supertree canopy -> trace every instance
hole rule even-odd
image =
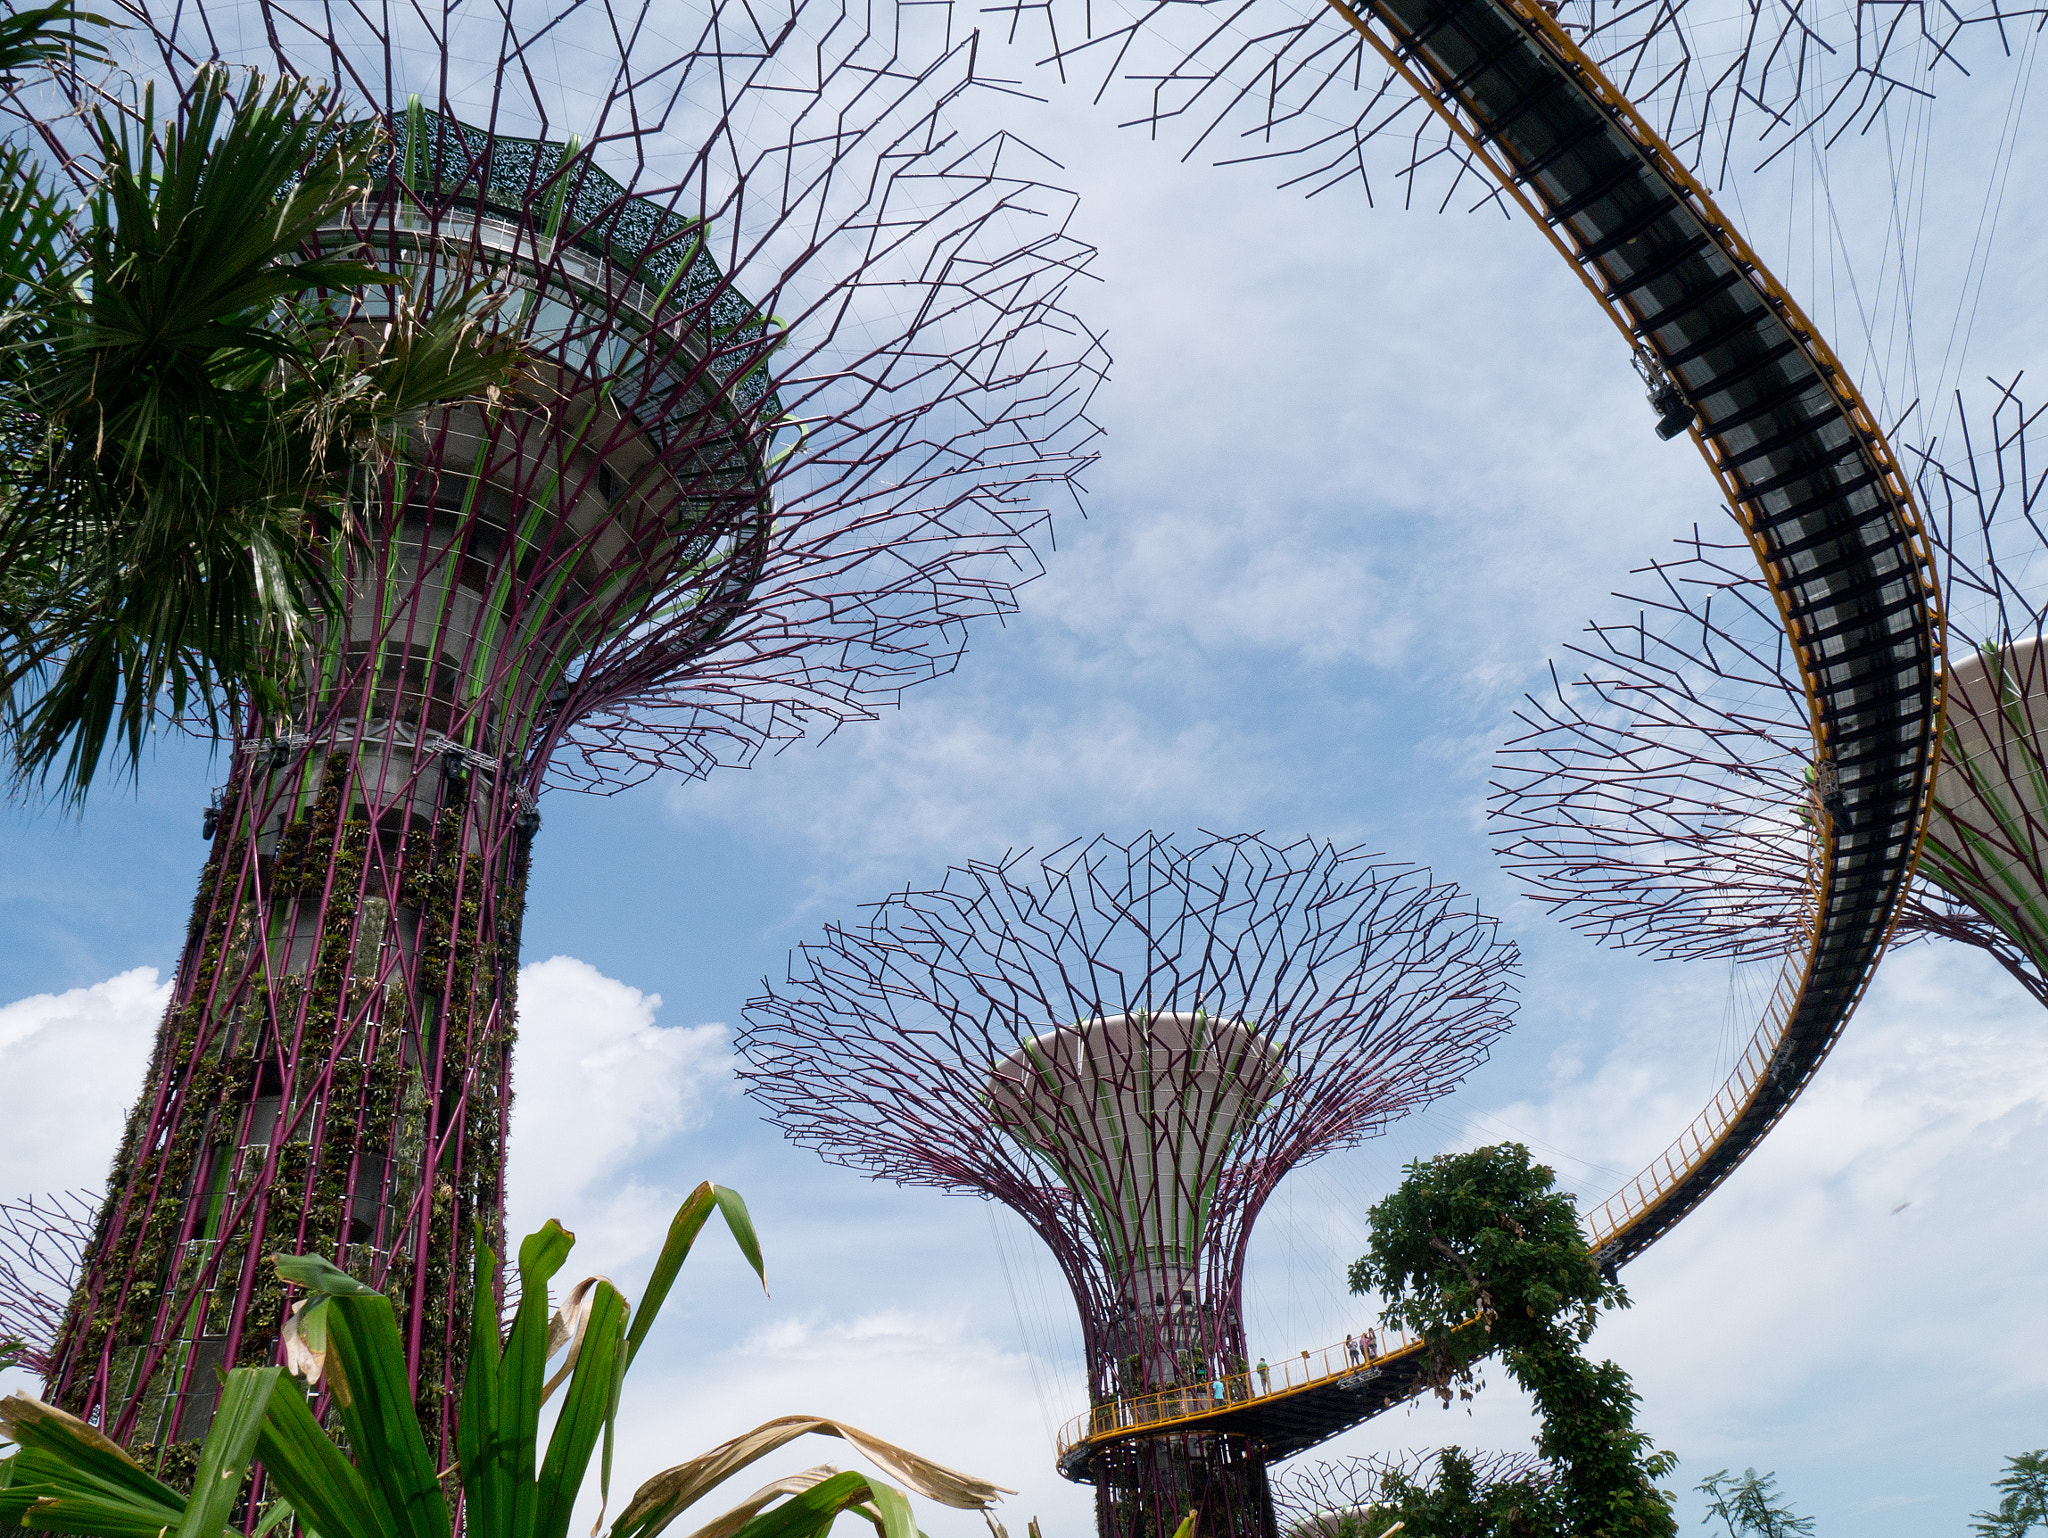
[[[990,10],[1007,17],[1010,34],[1133,126],[1219,164],[1266,163],[1305,196],[1353,184],[1375,201],[1468,208],[1507,204],[1459,137],[1433,118],[1404,75],[1354,28],[1371,0],[1284,5],[1271,0],[1006,0]],[[1599,0],[1517,0],[1507,8],[1549,13],[1686,164],[1710,184],[1869,132],[1890,106],[1909,136],[1934,93],[2017,57],[2012,39],[2041,24],[2038,0],[1859,0],[1821,7],[1740,0],[1711,4],[1603,3]]]
[[[1494,802],[1498,853],[1534,898],[1598,941],[1670,957],[1779,958],[1799,947],[1811,901],[1813,845],[1824,820],[1838,815],[1815,768],[1806,694],[1787,654],[1776,606],[1750,566],[1747,545],[1692,536],[1677,559],[1654,564],[1634,621],[1592,627],[1595,644],[1575,649],[1591,666],[1570,688],[1527,703],[1523,732],[1502,749]],[[1917,489],[1930,513],[1953,635],[1945,679],[1946,717],[1932,818],[1897,929],[1900,938],[1942,936],[1983,947],[2041,1002],[2048,1005],[2048,663],[2040,501],[2048,476],[2028,453],[2041,408],[2027,409],[2013,381],[1973,412],[1959,395],[1953,431],[1918,453]]]
[[[1149,834],[1126,845],[1103,837],[1044,858],[956,866],[937,889],[896,893],[864,923],[799,948],[787,984],[748,1004],[741,1078],[790,1138],[879,1179],[980,1195],[1016,1210],[1054,1253],[1081,1315],[1092,1402],[1101,1405],[1245,1371],[1242,1274],[1253,1221],[1284,1174],[1310,1159],[1361,1140],[1456,1085],[1509,1023],[1515,952],[1452,886],[1434,884],[1426,871],[1305,839],[1282,847],[1248,835],[1183,845]],[[1106,1535],[1163,1538],[1197,1505],[1205,1533],[1271,1534],[1273,1515],[1260,1449],[1238,1435],[1181,1433],[1127,1441],[1095,1462],[1099,1529]]]
[[[534,360],[508,396],[430,413],[357,482],[340,573],[346,608],[320,622],[289,712],[245,720],[205,830],[212,843],[168,1010],[48,1372],[54,1397],[179,1474],[211,1416],[221,1368],[271,1360],[288,1299],[266,1256],[321,1251],[395,1298],[430,1445],[450,1446],[475,1231],[499,1250],[520,922],[542,787],[556,781],[609,791],[665,767],[695,774],[819,723],[850,720],[959,655],[962,624],[1010,605],[1012,583],[1035,572],[1031,537],[1091,455],[1086,404],[1103,359],[1065,302],[1090,253],[1064,233],[1069,199],[1035,180],[1029,150],[1001,135],[969,142],[946,127],[947,102],[974,83],[971,39],[919,41],[912,18],[871,35],[831,4],[752,10],[583,0],[510,8],[200,2],[133,12],[155,55],[131,64],[185,90],[212,61],[337,83],[344,106],[382,125],[384,147],[358,203],[321,240],[397,271],[414,312],[488,293]],[[405,305],[373,291],[333,297],[363,327],[405,324]]]

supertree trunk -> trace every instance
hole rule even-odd
[[[1105,1538],[1170,1538],[1190,1512],[1199,1513],[1197,1532],[1230,1534],[1240,1538],[1275,1538],[1277,1530],[1271,1485],[1263,1456],[1243,1439],[1218,1435],[1187,1434],[1148,1438],[1114,1447],[1102,1456],[1096,1489],[1097,1532]]]
[[[345,334],[402,338],[450,295],[486,295],[530,362],[503,394],[416,421],[329,514],[340,596],[306,636],[291,705],[241,725],[207,826],[211,849],[164,1023],[46,1369],[50,1394],[180,1480],[214,1411],[218,1368],[272,1360],[289,1297],[267,1260],[278,1252],[321,1251],[394,1298],[429,1447],[451,1451],[476,1235],[499,1251],[520,923],[540,793],[550,783],[608,792],[663,771],[698,776],[817,726],[858,720],[958,660],[970,622],[1014,608],[1013,589],[1038,571],[1033,539],[1094,457],[1088,402],[1107,360],[1064,301],[1093,252],[1064,231],[1073,200],[1029,175],[1034,152],[1003,133],[963,142],[942,114],[975,81],[973,37],[881,42],[835,9],[798,4],[765,36],[751,11],[598,0],[484,9],[124,0],[132,40],[183,93],[224,58],[335,86],[386,138],[363,195],[319,240],[394,273],[395,289],[333,295]],[[75,136],[83,87],[65,75],[44,137]],[[47,1339],[38,1297],[0,1304]],[[529,67],[537,53],[580,61],[554,78]]]
[[[643,490],[616,491],[642,435],[617,417],[566,440],[548,415],[519,407],[488,417],[474,406],[450,413],[386,475],[368,510],[380,537],[352,563],[345,585],[348,621],[314,648],[309,707],[294,720],[251,720],[234,745],[230,782],[209,817],[213,840],[148,1084],[131,1117],[81,1289],[50,1375],[62,1404],[99,1416],[138,1452],[174,1445],[173,1473],[209,1424],[221,1369],[269,1361],[285,1309],[285,1288],[265,1259],[278,1253],[320,1252],[395,1299],[429,1442],[449,1446],[476,1232],[499,1252],[520,923],[537,816],[522,768],[571,660],[603,622],[602,594],[625,595],[653,580],[672,510]],[[616,562],[603,580],[585,582],[598,549]]]

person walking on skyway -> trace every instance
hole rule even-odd
[[[1257,1364],[1257,1371],[1261,1381],[1261,1393],[1270,1393],[1270,1369],[1265,1359],[1261,1357]]]
[[[1363,1349],[1365,1358],[1368,1362],[1375,1358],[1378,1353],[1376,1336],[1374,1330],[1368,1326],[1363,1333]]]
[[[1214,1404],[1219,1407],[1225,1402],[1225,1385],[1221,1376],[1216,1376],[1211,1382],[1211,1396]]]
[[[1352,1366],[1360,1365],[1362,1360],[1360,1344],[1354,1335],[1347,1333],[1344,1344],[1348,1360]]]

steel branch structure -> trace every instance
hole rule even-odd
[[[1342,1460],[1297,1464],[1273,1481],[1274,1502],[1284,1538],[1342,1538],[1359,1532],[1357,1521],[1383,1500],[1386,1486],[1396,1480],[1423,1487],[1442,1477],[1444,1452],[1463,1450],[1453,1448],[1380,1454]],[[1529,1485],[1547,1485],[1556,1477],[1548,1461],[1528,1453],[1494,1451],[1465,1454],[1476,1486],[1508,1482]],[[1366,1538],[1378,1538],[1377,1532],[1368,1530]]]
[[[55,1340],[102,1200],[93,1192],[61,1192],[0,1203],[0,1348],[12,1342],[22,1366],[38,1373],[48,1371]]]
[[[664,767],[696,774],[814,725],[852,719],[958,656],[965,622],[1009,607],[1013,583],[1036,572],[1032,537],[1093,453],[1087,402],[1104,360],[1066,301],[1091,254],[1064,232],[1070,202],[1021,143],[953,136],[946,104],[973,84],[972,42],[871,37],[835,5],[801,1],[777,11],[575,0],[520,9],[204,1],[135,12],[157,53],[137,66],[183,85],[209,59],[339,82],[344,101],[384,125],[385,147],[359,203],[321,241],[399,269],[420,306],[483,287],[537,360],[512,395],[430,414],[357,486],[341,613],[326,615],[290,714],[246,722],[205,829],[211,844],[171,1002],[48,1374],[55,1397],[178,1476],[210,1419],[221,1368],[271,1360],[288,1297],[266,1256],[321,1251],[395,1298],[430,1445],[451,1446],[474,1232],[499,1248],[521,914],[544,785],[613,789]],[[364,327],[404,323],[375,292],[332,299]]]
[[[1225,164],[1270,162],[1289,187],[1310,195],[1354,183],[1375,201],[1392,192],[1402,204],[1497,203],[1500,195],[1461,139],[1436,120],[1380,55],[1351,31],[1336,0],[1002,0],[989,9],[1008,18],[1008,31],[1135,126]],[[1717,187],[1732,173],[1760,168],[1804,143],[1820,146],[1870,130],[1887,104],[1926,101],[1946,79],[1959,79],[2012,52],[2048,13],[2037,0],[1983,0],[1961,7],[1930,0],[1851,0],[1838,6],[1782,5],[1766,0],[1543,0],[1544,8],[1692,170]]]
[[[869,921],[800,948],[786,985],[750,1002],[741,1047],[747,1088],[793,1140],[876,1178],[984,1196],[1016,1210],[1053,1251],[1081,1315],[1092,1402],[1106,1408],[1179,1390],[1206,1402],[1213,1381],[1245,1372],[1241,1290],[1246,1247],[1258,1212],[1289,1169],[1370,1135],[1457,1084],[1509,1022],[1514,951],[1453,887],[1433,883],[1427,872],[1307,840],[1280,847],[1246,835],[1186,846],[1150,834],[1126,845],[1101,837],[1044,858],[955,867],[937,890],[901,892],[876,906]],[[1271,1535],[1263,1449],[1242,1436],[1200,1430],[1077,1447],[1061,1470],[1094,1483],[1104,1538],[1163,1538],[1197,1505],[1205,1532]]]
[[[1816,836],[1828,812],[1815,768],[1807,705],[1774,603],[1741,547],[1693,534],[1677,559],[1651,564],[1633,621],[1588,627],[1593,641],[1571,649],[1588,664],[1583,676],[1521,712],[1526,731],[1503,747],[1493,806],[1498,853],[1535,899],[1600,942],[1674,958],[1779,959],[1796,948],[1811,914]],[[1949,439],[1915,452],[1917,488],[1933,529],[1953,626],[1943,755],[1917,880],[1901,906],[1900,937],[1942,936],[1981,947],[2048,1005],[2048,750],[2048,656],[2042,646],[2048,599],[2040,574],[2048,543],[2039,520],[2047,478],[2035,440],[2042,407],[2027,408],[2013,380],[1973,414],[1961,394]]]

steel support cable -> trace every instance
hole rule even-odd
[[[1941,718],[1943,619],[1934,564],[1910,491],[1881,429],[1831,348],[1675,154],[1536,0],[1326,0],[1425,100],[1569,262],[1610,318],[1693,414],[1689,432],[1735,511],[1780,612],[1808,700],[1825,830],[1814,864],[1807,948],[1782,970],[1753,1035],[1717,1095],[1661,1156],[1587,1216],[1601,1263],[1615,1266],[1642,1252],[1725,1180],[1791,1105],[1838,1037],[1880,959],[1926,830]],[[1277,1387],[1245,1380],[1220,1409],[1181,1390],[1100,1407],[1061,1433],[1060,1471],[1087,1480],[1100,1449],[1164,1431],[1215,1430],[1256,1440],[1269,1461],[1301,1451],[1407,1398],[1422,1388],[1419,1344],[1405,1343],[1385,1359],[1355,1370],[1343,1353]]]

